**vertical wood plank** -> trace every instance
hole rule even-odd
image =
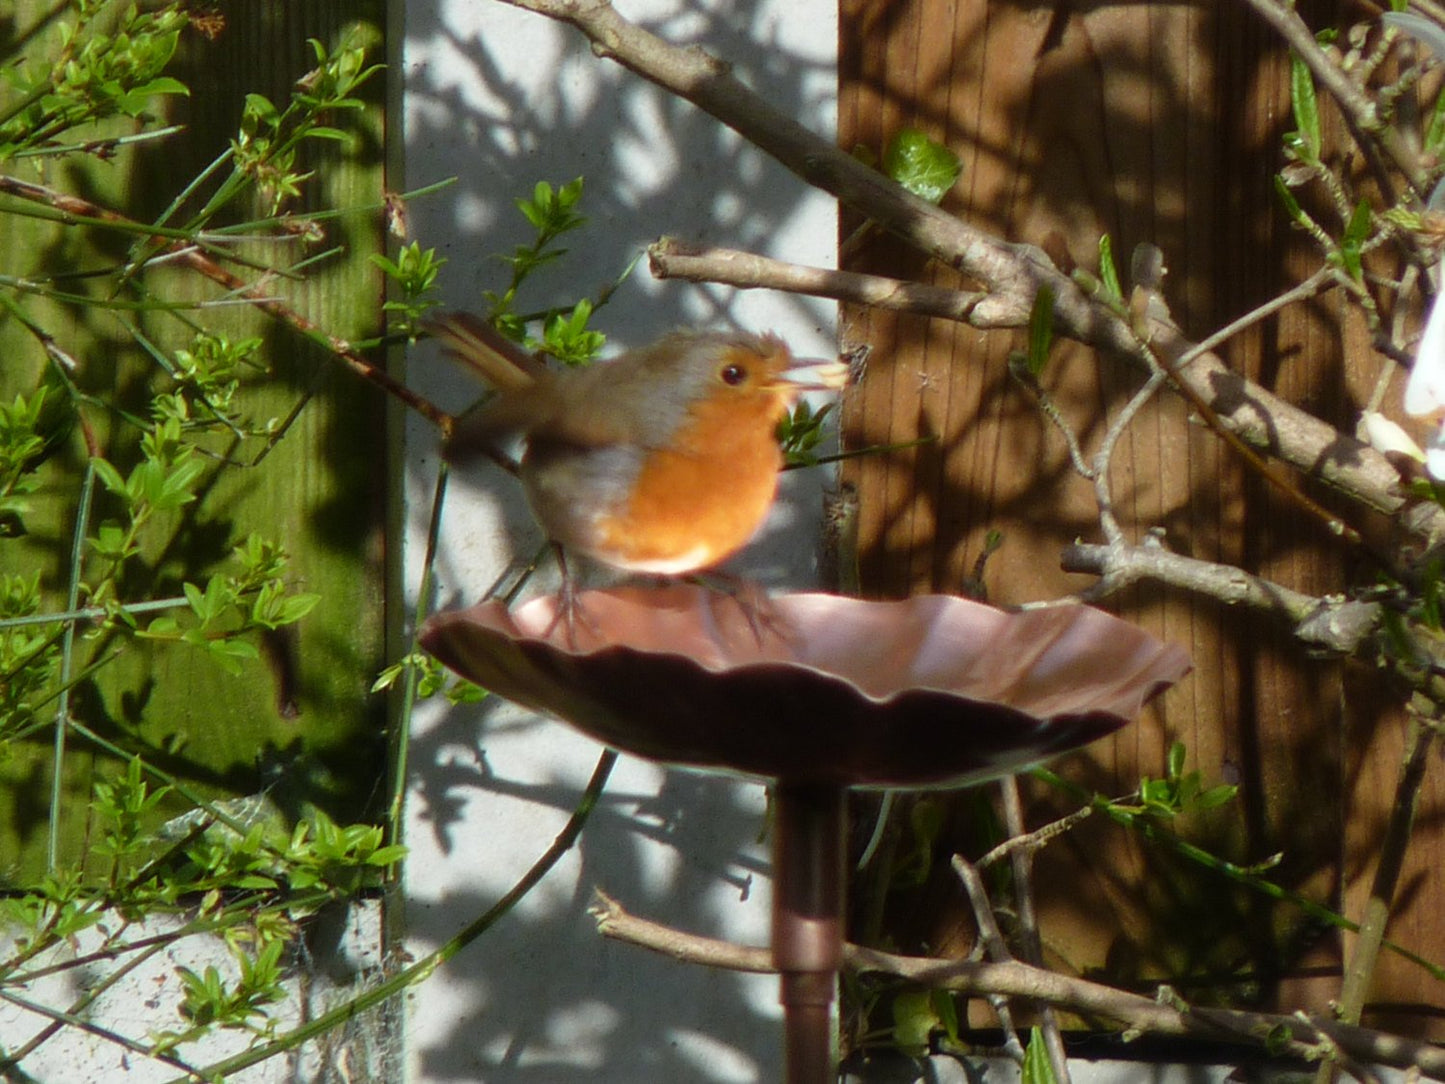
[[[197,650],[138,644],[75,690],[74,717],[207,794],[221,798],[265,790],[283,813],[294,816],[309,802],[348,823],[375,811],[385,756],[380,709],[368,687],[379,666],[385,613],[381,590],[386,466],[380,394],[341,372],[332,359],[255,311],[240,306],[207,313],[201,322],[234,338],[261,335],[269,377],[252,381],[242,395],[248,415],[262,423],[307,402],[284,440],[257,465],[223,471],[199,502],[147,530],[143,565],[125,584],[146,597],[179,593],[182,580],[203,583],[252,530],[288,548],[294,589],[322,594],[320,606],[280,642],[286,650],[232,678]],[[160,214],[175,195],[236,133],[245,92],[261,92],[284,107],[297,81],[317,64],[308,37],[335,49],[352,27],[366,28],[379,61],[383,0],[346,5],[310,1],[280,5],[249,1],[217,9],[225,24],[214,37],[186,31],[172,71],[193,93],[164,103],[186,131],[166,141],[127,148],[108,161],[77,154],[44,164],[6,163],[2,168],[143,220]],[[335,334],[360,342],[380,327],[381,276],[365,257],[382,249],[382,81],[367,87],[368,108],[331,122],[359,132],[354,144],[314,141],[302,153],[297,169],[318,171],[296,211],[371,206],[328,223],[320,245],[240,245],[251,258],[285,265],[334,244],[343,251],[308,271],[303,281],[276,283],[290,305]],[[0,766],[0,848],[7,856],[6,881],[23,884],[43,872],[47,818],[61,816],[69,860],[82,860],[100,832],[89,818],[93,782],[116,766],[77,738],[68,743],[64,808],[49,810],[50,734],[14,743]],[[190,330],[171,316],[122,313],[19,296],[26,313],[80,362],[79,386],[145,416],[150,395],[168,381],[122,324],[130,318],[165,351],[189,344]],[[22,537],[0,540],[0,564],[5,571],[41,575],[47,610],[64,610],[67,554],[86,453],[76,432],[42,467],[42,488]],[[38,278],[113,267],[126,253],[130,239],[72,224],[32,221],[7,213],[0,254],[6,274]],[[36,341],[13,319],[0,319],[0,400],[33,390],[48,364]],[[39,64],[51,29],[70,14],[52,3],[21,3],[11,30]],[[107,456],[126,472],[139,434],[98,407],[87,411]],[[215,299],[217,287],[163,270],[151,282],[167,298]],[[116,513],[101,495],[92,522]],[[116,122],[115,135],[133,130],[129,122]]]
[[[1272,185],[1289,116],[1289,57],[1242,5],[938,3],[843,0],[840,125],[843,144],[881,148],[901,125],[918,126],[962,156],[964,175],[944,206],[1008,239],[1031,242],[1096,272],[1098,237],[1109,234],[1123,276],[1136,243],[1159,245],[1171,270],[1164,291],[1185,333],[1200,338],[1302,278],[1318,261],[1277,209]],[[1142,588],[1114,598],[1111,607],[1192,651],[1197,670],[1141,722],[1060,766],[1066,776],[1103,793],[1126,794],[1143,774],[1161,776],[1169,743],[1182,740],[1205,779],[1239,782],[1237,806],[1179,827],[1187,838],[1245,864],[1280,853],[1276,882],[1355,914],[1398,761],[1399,717],[1366,681],[1343,687],[1339,667],[1307,659],[1278,629],[1204,601]],[[1058,553],[1077,537],[1099,539],[1092,489],[1070,469],[1062,441],[1005,373],[1007,355],[1023,336],[856,309],[845,312],[844,335],[872,346],[866,382],[845,407],[845,439],[850,448],[930,437],[920,449],[851,461],[846,476],[859,493],[861,575],[867,595],[961,589],[990,528],[1006,536],[985,577],[992,601],[1007,603],[1062,595],[1089,582],[1058,570]],[[1042,860],[1044,934],[1056,964],[1128,985],[1177,980],[1188,996],[1321,1009],[1338,990],[1339,940],[1300,915],[1101,823],[1089,823]],[[1325,532],[1271,494],[1174,400],[1161,398],[1143,413],[1121,444],[1112,475],[1118,514],[1133,536],[1161,527],[1174,550],[1243,566],[1304,592],[1327,594],[1357,575]],[[1224,353],[1233,368],[1349,431],[1380,369],[1362,329],[1331,300],[1287,310],[1233,341]],[[1042,383],[1089,447],[1141,378],[1085,350],[1057,347]],[[844,254],[851,268],[968,286],[877,235]],[[913,914],[908,930],[922,945],[959,947],[973,936],[961,901],[936,885],[929,900],[951,899],[945,916]],[[1429,914],[1439,912],[1440,888],[1418,870],[1406,908],[1391,932],[1430,955]],[[1376,1000],[1441,1004],[1441,993],[1418,969],[1390,964]],[[1035,823],[1070,803],[1033,789]],[[1428,1031],[1428,1012],[1403,1013],[1391,1020]],[[971,845],[964,827],[939,847]],[[1424,821],[1438,821],[1438,799],[1430,799]]]

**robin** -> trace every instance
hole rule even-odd
[[[842,388],[849,369],[841,362],[794,358],[779,337],[732,332],[682,332],[593,366],[559,371],[548,368],[473,315],[450,313],[427,318],[423,326],[454,356],[480,373],[496,390],[494,398],[460,419],[443,452],[455,464],[521,441],[524,449],[518,472],[531,509],[553,544],[627,572],[678,576],[709,569],[746,545],[765,517],[775,496],[782,459],[775,429],[802,390]]]

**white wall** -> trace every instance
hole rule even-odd
[[[769,895],[762,788],[661,769],[624,757],[578,848],[509,916],[412,995],[407,1041],[412,1082],[759,1081],[778,1077],[780,1016],[773,979],[711,972],[601,940],[585,911],[594,885],[604,888],[630,910],[707,935],[765,944]],[[591,53],[575,31],[486,0],[413,0],[407,5],[403,64],[407,187],[458,174],[461,182],[412,206],[411,235],[448,257],[444,291],[448,304],[482,309],[481,290],[505,286],[505,268],[489,257],[527,239],[527,228],[511,203],[541,179],[559,183],[584,175],[589,228],[568,240],[573,255],[543,275],[526,306],[541,306],[592,293],[660,235],[751,249],[806,263],[830,264],[837,237],[833,206],[713,121]],[[411,745],[406,920],[411,952],[425,954],[494,902],[552,840],[579,796],[599,749],[556,722],[529,717],[499,703],[457,710],[428,702],[419,712]],[[672,40],[699,43],[735,64],[739,75],[820,132],[834,128],[836,7],[818,0],[673,4],[619,3],[622,12]],[[800,353],[832,353],[833,306],[776,295],[653,281],[643,263],[595,320],[615,348],[643,343],[674,327],[704,325],[780,331]],[[482,467],[453,479],[437,576],[440,607],[470,604],[541,540],[507,475]],[[774,585],[807,586],[813,572],[823,471],[794,472],[762,538],[735,567]],[[435,436],[415,422],[407,434],[407,583],[416,584],[436,466]],[[409,360],[409,382],[453,409],[475,397],[476,389],[423,346]]]

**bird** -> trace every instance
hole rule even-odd
[[[680,331],[606,361],[579,368],[552,369],[499,334],[486,320],[460,311],[426,316],[422,326],[448,353],[480,374],[496,390],[493,397],[459,419],[443,446],[444,459],[459,465],[519,442],[523,450],[517,469],[530,509],[562,560],[564,593],[569,589],[564,555],[577,554],[623,572],[675,577],[711,570],[749,543],[774,501],[783,458],[776,434],[778,424],[804,390],[838,390],[848,381],[848,366],[836,360],[797,359],[779,336],[735,331]]]

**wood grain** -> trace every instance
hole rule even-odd
[[[972,222],[1096,272],[1099,236],[1109,234],[1122,275],[1137,243],[1159,245],[1170,269],[1164,292],[1185,333],[1198,339],[1304,277],[1318,262],[1278,210],[1272,180],[1290,121],[1288,56],[1240,4],[843,2],[840,140],[878,151],[901,126],[917,126],[961,155],[964,175],[944,206]],[[1362,674],[1344,686],[1340,666],[1308,659],[1276,628],[1205,601],[1141,588],[1115,598],[1110,606],[1193,652],[1196,673],[1137,725],[1060,766],[1068,777],[1104,793],[1128,793],[1142,775],[1162,776],[1168,744],[1181,740],[1206,779],[1238,782],[1237,804],[1177,826],[1185,837],[1244,864],[1280,854],[1275,881],[1356,916],[1397,768],[1401,717]],[[1074,539],[1100,540],[1092,488],[1071,470],[1063,442],[1005,370],[1023,336],[853,308],[844,314],[844,340],[871,346],[866,380],[845,405],[845,441],[852,447],[929,438],[917,449],[851,461],[845,479],[858,489],[862,590],[877,597],[963,587],[990,528],[1006,539],[984,575],[991,600],[1005,603],[1060,596],[1089,582],[1060,572],[1057,554]],[[1043,933],[1054,964],[1132,985],[1175,980],[1189,997],[1321,1010],[1337,991],[1342,941],[1304,916],[1095,819],[1041,861]],[[1159,527],[1174,550],[1237,564],[1305,592],[1327,593],[1359,579],[1331,538],[1274,497],[1175,400],[1163,398],[1144,411],[1121,444],[1112,474],[1117,510],[1132,538]],[[1380,368],[1361,327],[1332,299],[1289,309],[1230,342],[1223,354],[1233,368],[1350,432]],[[1058,346],[1042,382],[1089,448],[1141,378],[1077,347]],[[892,899],[895,928],[937,949],[967,946],[972,924],[951,885],[935,885],[920,897]],[[1412,1005],[1388,1022],[1426,1033],[1443,993],[1419,968],[1392,961],[1372,1000]],[[966,287],[949,273],[875,234],[850,251],[847,267]],[[1433,956],[1441,886],[1420,867],[1391,934]],[[961,812],[940,847],[980,848],[975,818]],[[1068,800],[1032,789],[1034,822],[1069,808]],[[1422,808],[1422,833],[1438,829],[1439,797]],[[1422,863],[1435,837],[1423,834],[1414,852]]]
[[[141,539],[143,551],[122,583],[123,601],[179,595],[182,584],[237,570],[229,552],[253,531],[289,550],[293,590],[319,593],[324,599],[300,625],[259,646],[263,657],[234,678],[192,647],[138,642],[75,689],[71,712],[77,720],[210,797],[224,799],[268,789],[276,808],[291,817],[313,802],[344,823],[364,818],[376,796],[385,756],[381,709],[367,689],[379,665],[383,636],[381,525],[385,503],[381,397],[341,371],[331,358],[247,307],[209,310],[199,322],[233,339],[260,335],[266,375],[251,373],[237,399],[257,425],[302,407],[285,439],[255,466],[226,468],[204,484],[204,497],[176,513],[157,517]],[[187,130],[164,141],[127,148],[108,160],[76,154],[43,164],[11,162],[0,168],[142,220],[158,217],[187,181],[224,150],[238,128],[245,93],[259,92],[284,107],[297,80],[316,66],[309,36],[337,47],[346,29],[383,14],[379,4],[228,4],[216,37],[185,31],[171,70],[193,93],[155,103]],[[78,362],[76,384],[97,399],[82,407],[102,453],[125,474],[137,459],[138,430],[99,404],[112,403],[144,418],[153,395],[173,385],[126,328],[131,322],[164,352],[191,345],[192,328],[171,316],[56,303],[39,296],[12,294],[26,314]],[[0,763],[0,850],[6,855],[5,884],[27,884],[44,872],[48,819],[62,818],[64,861],[108,871],[108,858],[89,856],[103,829],[93,821],[92,784],[117,770],[115,760],[74,737],[67,745],[62,808],[50,809],[51,730],[8,743]],[[372,211],[330,221],[326,245],[343,245],[347,254],[313,267],[303,282],[276,284],[291,305],[336,333],[359,341],[375,334],[380,323],[381,277],[365,255],[384,246],[380,217]],[[0,570],[41,580],[45,611],[64,610],[69,547],[87,451],[77,428],[40,467],[41,487],[20,535],[0,539]],[[64,275],[115,268],[134,238],[9,212],[0,235],[0,261],[7,275],[61,279],[103,301],[112,279],[64,279]],[[368,109],[328,122],[360,131],[354,145],[315,141],[302,154],[297,169],[321,171],[298,210],[378,204],[383,192],[381,86],[375,82]],[[48,372],[44,351],[16,319],[0,320],[0,400],[31,393]],[[22,3],[7,30],[39,56],[59,23],[74,16],[50,3]],[[145,285],[166,299],[215,301],[220,290],[180,270],[163,268],[144,275]],[[257,244],[246,252],[254,260],[289,262],[307,250]],[[98,644],[81,636],[76,668],[119,647],[114,638]],[[101,492],[91,523],[118,516],[118,508]],[[159,813],[170,817],[192,806],[175,797]],[[112,134],[134,131],[134,123],[118,121]],[[208,441],[208,453],[226,452],[224,443]],[[258,440],[240,451],[244,458],[260,450]],[[261,272],[237,268],[252,282]]]

